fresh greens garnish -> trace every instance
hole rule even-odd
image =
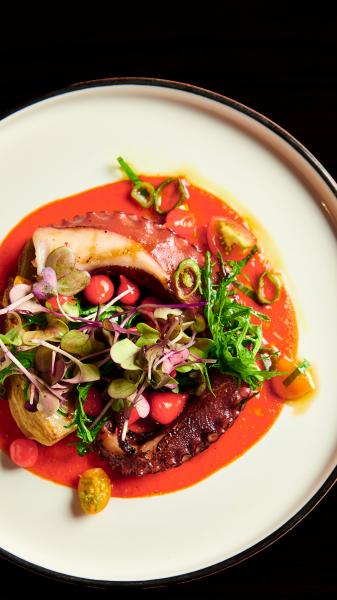
[[[135,363],[135,359],[139,351],[139,349],[134,342],[127,338],[122,339],[124,340],[119,341],[112,346],[110,353],[112,360],[126,370],[138,370],[141,368]]]
[[[137,383],[133,383],[132,381],[122,378],[113,379],[110,383],[107,390],[110,397],[114,399],[122,399],[127,398],[134,393],[137,389]]]
[[[127,431],[131,408],[136,405],[139,416],[145,419],[150,408],[145,393],[148,389],[177,392],[182,390],[194,395],[200,395],[207,389],[212,391],[210,374],[212,368],[236,378],[239,383],[244,382],[253,390],[258,390],[264,381],[280,373],[274,370],[274,350],[263,345],[262,322],[270,320],[266,314],[236,301],[235,287],[253,297],[253,290],[237,278],[246,276],[242,271],[257,250],[255,245],[246,257],[241,261],[224,260],[219,253],[217,267],[212,263],[210,251],[206,253],[203,269],[191,258],[182,260],[173,276],[176,294],[183,302],[170,304],[155,303],[136,307],[125,305],[123,299],[129,291],[122,292],[103,305],[83,307],[81,296],[73,296],[83,290],[90,279],[89,273],[77,269],[74,251],[64,245],[50,253],[40,277],[32,286],[26,285],[34,292],[24,297],[25,301],[35,297],[33,301],[35,314],[28,314],[24,303],[17,328],[13,326],[4,334],[0,334],[0,345],[3,356],[0,368],[0,386],[10,374],[23,373],[32,398],[39,398],[36,407],[48,417],[58,412],[64,416],[63,401],[76,397],[75,411],[69,427],[76,428],[78,440],[77,449],[81,456],[91,448],[101,428],[113,413],[122,449]],[[161,192],[170,183],[176,180],[181,196],[185,194],[183,180],[170,178],[155,190],[152,184],[143,181],[121,157],[118,162],[133,184],[132,197],[143,206],[149,207],[154,201],[157,212],[165,212],[161,206]],[[99,381],[99,389],[104,390],[102,412],[95,418],[86,414],[84,404],[94,381]],[[278,292],[277,280],[266,271],[262,281],[269,280]],[[188,302],[188,297],[201,292],[205,301]],[[9,313],[22,305],[17,302],[1,310]],[[291,381],[306,366],[302,364],[287,378]],[[59,293],[70,297],[69,302],[61,305]],[[17,346],[31,346],[32,350],[15,352]],[[59,310],[55,310],[56,303],[47,301],[53,294],[57,298]],[[46,301],[46,307],[37,301]]]
[[[140,323],[135,327],[141,334],[136,343],[136,347],[150,346],[154,345],[160,337],[160,332],[148,325],[144,323]]]
[[[85,413],[83,406],[93,382],[90,382],[84,385],[77,385],[78,397],[77,405],[75,409],[73,419],[67,427],[70,428],[76,425],[76,432],[77,436],[80,440],[76,445],[77,451],[80,456],[82,456],[86,454],[95,440],[102,426],[108,419],[108,415],[104,415],[93,427],[89,427],[95,421]]]
[[[264,381],[273,377],[277,372],[266,370],[261,370],[257,363],[258,354],[262,345],[262,324],[253,324],[250,318],[254,315],[261,320],[270,320],[264,314],[260,313],[249,307],[238,303],[231,296],[231,289],[242,269],[257,250],[256,245],[246,258],[240,261],[229,261],[225,264],[219,255],[220,271],[218,275],[218,280],[214,282],[214,265],[211,261],[211,253],[207,252],[205,258],[205,265],[202,271],[202,292],[207,304],[205,308],[205,314],[214,344],[210,349],[209,356],[216,359],[216,366],[222,373],[234,375],[239,382],[244,381],[253,389],[257,389]]]
[[[112,305],[114,306],[111,306],[107,309],[102,311],[99,315],[98,320],[103,320],[112,316],[117,316],[115,315],[121,312],[122,312],[122,308],[118,306]],[[97,306],[92,306],[89,308],[81,308],[80,306],[80,316],[82,317],[86,317],[95,318],[95,316],[99,307]]]
[[[34,314],[26,314],[24,315],[25,321],[24,327],[26,328],[28,326],[33,325],[37,325],[39,329],[43,329],[48,326],[47,325],[47,321],[46,314],[44,313],[38,313]]]
[[[19,346],[22,344],[22,337],[20,329],[16,327],[15,327],[11,329],[5,334],[1,334],[0,332],[0,338],[6,345],[10,345]]]
[[[19,351],[14,354],[15,358],[22,364],[24,368],[29,369],[33,368],[35,363],[35,351],[26,350],[28,351]],[[0,370],[0,385],[2,385],[7,378],[9,376],[22,373],[12,361],[8,366],[5,367]]]

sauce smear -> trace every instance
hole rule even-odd
[[[245,406],[231,428],[206,450],[180,466],[157,474],[138,477],[123,477],[110,470],[106,462],[102,460],[93,452],[81,457],[77,455],[75,445],[76,435],[72,434],[51,447],[39,446],[39,457],[31,471],[39,476],[67,486],[76,487],[81,473],[89,468],[102,467],[109,475],[113,484],[112,495],[116,497],[138,497],[176,491],[198,482],[243,454],[267,432],[281,412],[283,401],[276,396],[267,381],[259,395],[252,398]],[[159,221],[160,217],[150,209],[143,209],[130,198],[130,182],[123,181],[95,188],[43,206],[23,219],[8,235],[0,246],[0,293],[6,288],[8,278],[16,273],[18,257],[26,241],[31,238],[36,227],[60,224],[63,219],[70,219],[77,215],[92,211],[123,211]],[[297,328],[294,308],[283,285],[280,298],[275,304],[262,307],[255,305],[254,301],[239,293],[244,302],[253,306],[270,317],[270,322],[263,325],[264,336],[268,344],[277,346],[281,353],[291,357],[296,356],[297,344]],[[206,231],[207,225],[212,216],[226,217],[242,223],[243,219],[230,207],[221,200],[205,191],[190,185],[188,202],[189,214],[193,214],[193,234],[200,250],[207,251]],[[11,416],[7,400],[0,399],[0,448],[8,453],[11,442],[23,435]],[[270,266],[256,254],[244,270],[255,286],[261,273]],[[164,178],[145,177],[155,185],[159,184]]]

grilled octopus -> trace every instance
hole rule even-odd
[[[32,238],[36,254],[37,275],[40,275],[49,253],[63,245],[69,246],[76,253],[76,268],[89,271],[127,272],[133,280],[141,285],[151,287],[152,291],[168,298],[175,298],[173,275],[181,262],[187,258],[192,258],[201,266],[204,256],[185,239],[174,234],[164,226],[151,220],[122,212],[104,212],[92,212],[78,216],[69,221],[64,220],[59,226],[37,228]],[[198,300],[200,296],[196,293],[189,297],[189,303]]]
[[[213,394],[208,391],[199,397],[189,400],[184,410],[175,422],[156,433],[153,439],[137,445],[132,445],[132,434],[127,434],[127,442],[134,449],[131,453],[129,448],[126,454],[119,446],[117,438],[118,434],[110,432],[105,426],[100,435],[98,446],[101,456],[107,460],[112,469],[119,469],[123,475],[141,476],[146,474],[155,473],[180,465],[206,449],[222,435],[234,422],[240,413],[242,407],[249,394],[248,387],[238,388],[236,381],[232,378],[217,374],[212,383],[213,387]]]

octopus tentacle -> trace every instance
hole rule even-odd
[[[136,451],[134,447],[130,445],[128,441],[124,438],[123,437],[123,429],[126,421],[125,417],[123,413],[119,413],[117,416],[117,426],[116,428],[118,443],[122,451],[127,455],[133,455]]]
[[[213,394],[208,391],[198,398],[191,400],[176,421],[167,427],[160,435],[137,448],[136,452],[131,456],[116,454],[109,450],[109,445],[104,439],[99,442],[100,455],[107,459],[111,468],[120,470],[123,475],[142,475],[156,472],[179,466],[197,454],[205,450],[221,436],[234,422],[241,410],[244,398],[240,394],[236,381],[232,378],[219,375],[213,381]]]

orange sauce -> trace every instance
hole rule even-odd
[[[139,477],[123,477],[114,472],[94,452],[79,458],[73,443],[76,437],[72,434],[52,447],[39,446],[39,459],[31,471],[42,477],[64,485],[76,487],[81,473],[88,468],[99,466],[107,471],[113,484],[112,495],[116,497],[135,497],[166,493],[187,487],[203,479],[243,454],[267,432],[280,414],[283,403],[273,392],[270,385],[266,382],[261,393],[248,402],[231,428],[206,450],[181,466],[161,473]],[[0,292],[4,290],[9,276],[15,274],[19,255],[25,242],[30,239],[36,227],[62,223],[62,219],[70,219],[75,216],[90,211],[123,211],[159,220],[152,210],[144,210],[131,199],[129,182],[123,181],[95,188],[43,206],[27,216],[10,232],[0,246]],[[280,351],[289,356],[295,356],[297,348],[297,328],[294,309],[286,290],[282,287],[280,299],[274,304],[263,307],[255,306],[253,301],[240,294],[244,301],[270,316],[270,321],[263,325],[264,336],[268,344],[277,346]],[[194,213],[199,244],[206,250],[206,226],[212,216],[222,216],[242,222],[242,218],[230,207],[221,200],[205,191],[191,185],[189,189],[190,196],[188,203],[190,211]],[[11,417],[7,401],[0,398],[0,447],[7,453],[11,442],[22,434]],[[245,270],[255,286],[259,275],[269,266],[261,255],[255,255]],[[157,185],[163,178],[146,177]]]

